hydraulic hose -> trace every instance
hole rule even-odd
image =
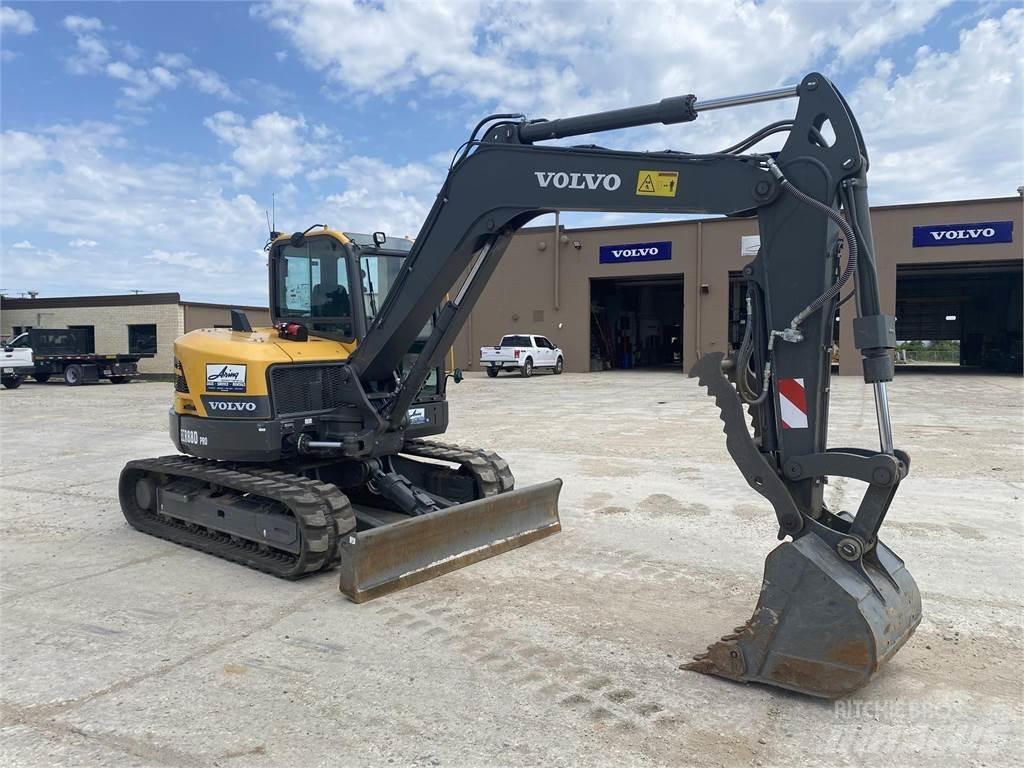
[[[737,359],[737,390],[742,400],[751,405],[758,405],[764,402],[769,394],[774,343],[778,337],[788,341],[798,341],[802,338],[798,330],[803,321],[808,317],[839,296],[842,288],[856,271],[859,248],[858,240],[853,227],[838,211],[801,191],[786,178],[773,159],[768,158],[768,167],[783,189],[794,195],[801,202],[821,212],[837,225],[843,233],[849,248],[849,254],[846,267],[841,276],[829,288],[794,317],[787,331],[770,331],[763,375],[763,379],[760,393],[755,395],[751,390],[746,377],[750,375],[749,366],[753,351],[752,333],[753,313],[751,297],[749,293],[747,299],[747,323]],[[856,293],[852,292],[840,302],[844,303]],[[774,126],[768,126],[766,130],[778,129]]]
[[[790,324],[791,329],[796,330],[805,319],[838,296],[842,288],[856,270],[859,248],[854,229],[838,211],[801,191],[786,178],[773,159],[768,158],[768,167],[783,189],[791,193],[800,201],[825,215],[836,224],[843,233],[848,245],[849,254],[845,270],[835,283],[794,317]]]
[[[792,118],[775,122],[765,126],[741,141],[726,148],[712,154],[737,154],[751,148],[769,136],[777,133],[791,131],[795,122]],[[828,146],[818,130],[812,127],[810,131],[811,136],[819,146]]]
[[[770,339],[768,356],[765,362],[764,374],[760,394],[755,394],[751,389],[746,377],[752,374],[756,380],[756,374],[750,370],[750,362],[753,352],[752,330],[754,323],[754,314],[751,295],[756,292],[756,286],[750,285],[746,299],[747,319],[745,326],[744,333],[737,358],[737,390],[742,400],[750,405],[759,405],[767,399],[769,392],[771,365],[771,343],[775,339]]]

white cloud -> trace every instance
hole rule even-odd
[[[20,53],[5,48],[0,50],[0,61],[5,62],[9,62],[14,60],[20,56]]]
[[[115,292],[139,287],[149,290],[183,290],[191,296],[252,301],[265,295],[265,274],[253,269],[252,249],[266,238],[263,210],[248,194],[226,192],[216,170],[203,164],[154,162],[145,160],[140,148],[128,142],[119,127],[107,123],[57,124],[32,134],[18,133],[18,171],[10,169],[8,148],[12,132],[5,133],[0,151],[4,160],[0,182],[5,193],[0,223],[6,238],[16,240],[32,231],[32,242],[42,241],[45,247],[31,252],[11,247],[3,254],[4,278],[12,284],[26,284],[45,279],[47,292]],[[220,238],[207,249],[192,247],[200,256],[189,265],[181,255],[183,232],[232,232],[231,238]],[[194,269],[199,265],[207,272],[222,271],[239,277],[196,285]],[[45,246],[59,239],[75,257]],[[132,234],[110,240],[110,231]],[[43,154],[25,147],[46,149]],[[155,257],[139,260],[140,253]],[[105,247],[93,250],[101,240]]]
[[[304,164],[315,164],[325,156],[330,132],[319,125],[310,130],[303,116],[291,117],[274,112],[261,115],[247,123],[243,117],[231,111],[221,111],[207,118],[204,122],[219,140],[233,148],[232,157],[244,174],[241,180],[257,178],[267,175],[285,178],[294,175],[298,167]]]
[[[419,230],[432,204],[445,175],[448,160],[439,156],[429,161],[395,165],[375,157],[353,156],[324,172],[346,186],[342,192],[328,195],[316,206],[313,220],[327,222],[336,227],[351,231],[371,232],[381,230],[399,236],[414,236]]]
[[[48,142],[47,138],[19,131],[6,131],[0,135],[0,171],[7,172],[45,162],[47,158],[47,146]]]
[[[141,49],[129,42],[122,41],[116,44],[120,50],[123,57],[130,61],[137,61],[142,58],[143,52]]]
[[[189,57],[181,53],[171,53],[159,52],[156,57],[157,62],[161,65],[169,69],[181,69],[187,67],[191,63]]]
[[[288,51],[284,50],[280,50],[275,52],[275,58],[280,62],[284,62],[288,57]]]
[[[200,270],[205,274],[230,272],[236,267],[230,260],[221,260],[214,257],[202,257],[196,252],[187,250],[169,251],[161,249],[155,249],[144,257],[147,261],[156,262],[176,267],[181,267],[190,270]]]
[[[168,263],[182,265],[190,264],[198,255],[195,251],[180,251],[170,252],[165,250],[157,249],[145,256],[146,259]]]
[[[179,77],[164,67],[160,66],[156,66],[149,70],[149,74],[160,87],[165,88],[172,89],[176,87],[179,81]]]
[[[44,249],[32,248],[30,257],[23,251],[19,253],[7,253],[5,259],[5,277],[15,279],[20,283],[34,289],[38,289],[40,282],[46,283],[55,275],[71,272],[76,262],[53,249]]]
[[[153,98],[161,89],[160,83],[150,77],[145,70],[134,68],[123,62],[118,61],[109,63],[106,67],[106,73],[109,77],[125,81],[130,84],[121,89],[126,97],[134,101],[142,102]]]
[[[71,15],[64,18],[62,23],[67,30],[77,34],[84,33],[98,32],[104,28],[102,23],[98,18],[92,17],[83,17],[75,15]]]
[[[135,107],[154,98],[163,90],[175,89],[184,79],[200,92],[233,102],[240,100],[223,78],[214,70],[191,67],[190,58],[181,53],[158,52],[155,58],[156,65],[149,67],[132,65],[122,60],[111,60],[110,45],[99,35],[105,28],[99,19],[69,16],[64,19],[63,26],[75,35],[75,52],[66,59],[66,65],[71,74],[82,75],[104,74],[109,77],[127,83],[121,89],[125,99],[120,106]],[[144,58],[145,52],[129,42],[121,41],[113,44],[128,61],[136,62]]]
[[[979,15],[1002,14],[991,19],[965,18],[956,23],[968,25],[950,51],[921,50],[911,62],[899,61],[888,74],[877,66],[881,53],[903,54],[894,44],[917,40],[952,0],[906,3],[896,0],[814,3],[797,0],[686,2],[645,0],[641,14],[635,2],[559,2],[556,21],[544,0],[525,0],[497,11],[481,0],[436,4],[383,0],[371,4],[350,0],[314,5],[275,0],[250,11],[291,40],[296,54],[346,96],[378,95],[408,103],[429,93],[463,98],[466,124],[490,110],[524,111],[531,117],[556,117],[649,102],[693,90],[701,99],[761,90],[798,81],[808,71],[821,67],[833,80],[842,80],[864,130],[873,162],[873,199],[895,201],[1010,194],[1021,181],[1021,76],[1020,9],[987,5]],[[649,127],[602,139],[602,143],[633,149],[674,149],[707,153],[739,139],[761,124],[792,114],[793,101],[704,114],[687,126]],[[779,134],[759,148],[779,148],[784,137]]]
[[[219,74],[209,69],[204,70],[192,68],[186,72],[196,89],[203,93],[216,96],[226,101],[239,101],[239,97],[235,94]]]
[[[1000,18],[983,19],[972,28],[961,30],[958,50],[943,53],[926,48],[918,49],[911,71],[897,75],[890,61],[880,61],[873,75],[864,79],[849,96],[868,144],[872,165],[869,173],[875,202],[927,200],[1012,195],[1024,179],[1024,138],[1020,129],[1024,109],[1024,9],[1008,9]]]
[[[116,292],[133,288],[182,291],[190,297],[262,303],[265,299],[265,254],[252,255],[267,236],[263,207],[248,194],[224,190],[231,170],[215,164],[150,162],[117,126],[105,123],[50,126],[36,133],[3,134],[3,174],[0,179],[6,197],[0,220],[6,240],[12,243],[33,232],[31,242],[44,244],[32,252],[11,246],[2,254],[6,284],[43,286],[48,293]],[[436,156],[427,162],[392,165],[374,157],[354,156],[326,168],[333,194],[312,199],[288,179],[300,161],[323,165],[337,139],[298,116],[269,113],[250,121],[230,111],[212,115],[206,123],[232,155],[235,172],[246,180],[268,175],[278,179],[278,223],[299,229],[317,221],[356,231],[382,230],[403,235],[416,234],[443,178],[447,157]],[[232,233],[211,243],[182,239],[185,231]],[[196,284],[196,271],[216,278]],[[110,232],[132,232],[130,237],[110,239]],[[18,171],[10,171],[8,160],[17,155]],[[18,153],[6,151],[17,142]]]
[[[11,248],[22,250],[35,250],[33,245],[30,241],[24,240],[14,244]]]
[[[78,16],[67,16],[63,21],[63,26],[75,36],[75,52],[65,60],[66,66],[69,72],[78,75],[94,74],[100,72],[110,57],[109,51],[106,45],[100,38],[97,33],[104,29],[102,24],[97,18],[86,18]]]
[[[36,31],[36,26],[34,18],[29,12],[21,9],[16,9],[3,5],[0,9],[0,29],[7,33],[12,33],[18,35],[27,35]]]
[[[701,87],[709,96],[769,88],[796,79],[822,57],[837,58],[846,66],[876,53],[881,45],[921,29],[951,0],[907,4],[891,0],[813,4],[800,0],[771,0],[757,4],[743,0],[723,0],[680,3],[676,0],[646,0],[640,13],[636,2],[579,2],[550,4],[542,0],[525,0],[497,11],[482,0],[466,0],[456,3],[423,3],[392,0],[306,4],[279,0],[253,7],[252,13],[289,37],[306,63],[354,93],[387,94],[429,87],[440,94],[457,93],[497,106],[564,114],[649,101]]]
[[[856,13],[851,20],[848,38],[839,42],[837,46],[839,54],[844,61],[850,61],[873,55],[885,45],[920,30],[945,7],[951,5],[954,0],[930,0],[926,2],[907,2],[903,0],[890,0],[879,7],[865,4],[860,13]]]

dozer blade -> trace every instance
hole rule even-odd
[[[561,530],[557,505],[562,480],[557,479],[537,485],[494,495],[348,536],[342,544],[340,590],[354,602],[361,603],[430,579],[554,534]]]
[[[916,584],[899,557],[879,542],[876,546],[878,564],[863,562],[864,572],[842,558],[818,536],[810,534],[776,547],[767,558],[760,597],[752,618],[692,661],[685,668],[745,682],[761,682],[820,697],[839,698],[864,686],[911,636],[921,619],[921,598]]]

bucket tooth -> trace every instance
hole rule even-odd
[[[875,545],[880,569],[865,561],[863,573],[849,564],[816,535],[806,535],[795,541],[782,544],[768,555],[759,602],[750,620],[741,628],[712,645],[682,668],[744,682],[760,682],[824,698],[840,698],[864,686],[912,635],[922,617],[919,589],[899,558],[880,542]]]

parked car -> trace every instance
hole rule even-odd
[[[562,350],[550,342],[546,337],[535,335],[513,334],[503,336],[499,344],[495,346],[480,347],[480,361],[490,377],[496,377],[501,370],[518,371],[522,377],[530,377],[535,369],[546,369],[560,375],[564,367],[564,358]]]
[[[151,354],[96,354],[91,351],[91,341],[86,331],[79,329],[31,329],[9,340],[3,348],[4,362],[3,386],[10,388],[18,386],[25,375],[30,375],[39,383],[45,382],[52,376],[61,376],[68,385],[75,386],[85,383],[93,383],[102,378],[107,378],[114,384],[125,383],[139,376],[137,364],[141,357],[151,357]],[[8,357],[27,363],[20,374],[6,374]]]

